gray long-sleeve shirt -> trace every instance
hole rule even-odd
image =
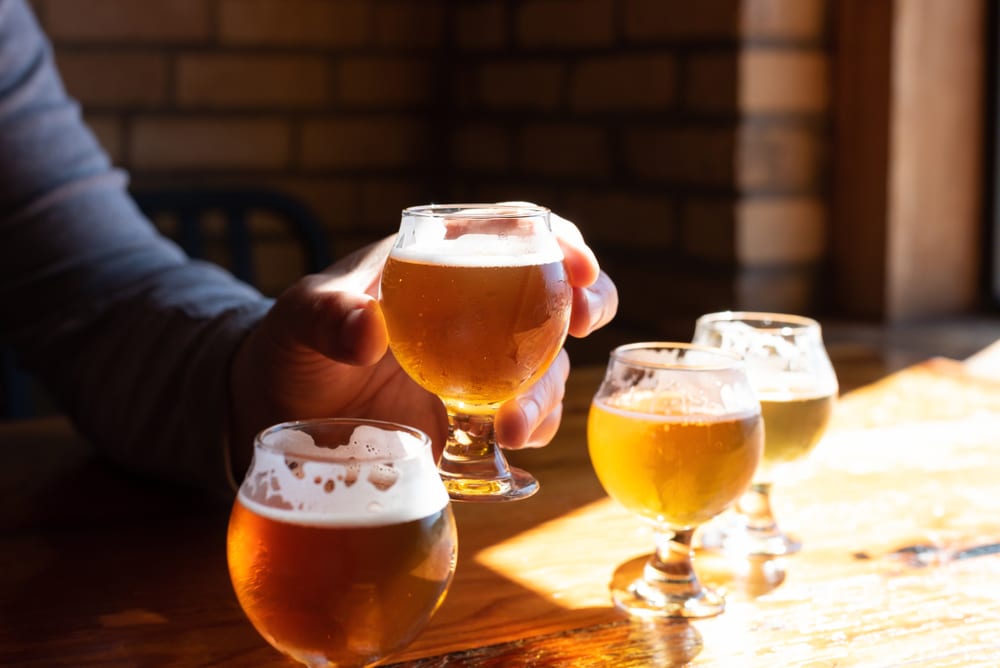
[[[0,338],[18,350],[27,366],[41,378],[78,427],[105,455],[137,471],[220,489],[232,484],[225,438],[228,415],[228,367],[232,355],[247,330],[262,317],[272,302],[213,265],[189,260],[175,245],[158,234],[126,193],[126,176],[113,166],[82,121],[78,105],[67,96],[56,72],[50,47],[24,0],[0,0]]]

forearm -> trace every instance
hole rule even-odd
[[[54,68],[50,51],[22,0],[0,0],[0,331],[99,450],[120,463],[137,470],[224,489],[232,482],[224,438],[228,422],[228,369],[232,355],[250,327],[261,318],[271,303],[215,266],[189,261],[177,247],[157,234],[126,193],[124,173],[114,170],[81,119],[76,104],[65,95]]]

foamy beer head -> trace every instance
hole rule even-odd
[[[447,494],[438,479],[428,437],[417,429],[373,421],[330,419],[281,424],[263,431],[256,439],[253,461],[239,492],[240,501],[253,511],[278,521],[319,526],[375,526],[416,520],[441,510],[448,502]]]
[[[256,438],[253,461],[234,503],[227,540],[230,574],[238,599],[251,622],[275,648],[309,665],[367,665],[401,649],[417,635],[443,600],[454,571],[457,541],[449,500],[433,461],[429,437],[415,429],[390,423],[347,419],[322,419],[281,424],[264,431]]]
[[[464,412],[488,411],[515,395],[520,388],[541,376],[558,353],[568,330],[572,291],[565,274],[562,252],[549,224],[549,211],[539,207],[511,205],[439,205],[405,209],[399,233],[383,272],[380,295],[393,354],[411,377],[450,405],[461,404]]]

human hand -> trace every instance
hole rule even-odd
[[[241,475],[249,462],[252,438],[260,429],[279,421],[333,415],[375,418],[408,424],[429,433],[438,453],[447,437],[447,418],[442,402],[410,379],[387,351],[387,333],[377,298],[379,277],[394,238],[388,237],[341,260],[322,273],[304,277],[280,296],[270,312],[242,343],[233,360],[231,375],[231,439],[233,471]],[[561,418],[563,393],[569,370],[568,356],[562,350],[545,375],[522,394],[501,406],[495,424],[498,440],[504,447],[515,448],[545,445],[555,434]],[[617,290],[595,259],[575,225],[553,214],[552,221],[564,253],[568,279],[574,292],[569,334],[580,338],[610,321],[617,308]]]

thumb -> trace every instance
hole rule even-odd
[[[268,315],[270,333],[278,339],[289,337],[288,344],[300,344],[340,363],[365,366],[373,364],[383,357],[387,348],[387,336],[384,318],[377,300],[366,293],[331,289],[329,276],[311,275],[300,280],[281,295]]]

